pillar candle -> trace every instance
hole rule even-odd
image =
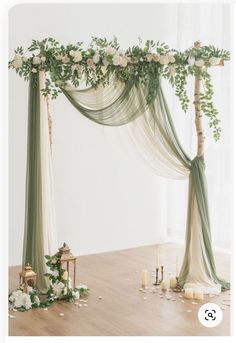
[[[146,270],[142,270],[141,275],[141,286],[143,287],[147,287],[147,279],[148,271]]]
[[[68,280],[68,273],[66,269],[63,274],[63,278],[64,280]]]
[[[170,284],[169,280],[163,280],[161,283],[160,287],[162,291],[169,291]]]
[[[204,294],[202,290],[195,290],[194,293],[194,299],[199,300],[203,300],[204,298]]]
[[[193,299],[193,289],[185,289],[185,292],[184,297],[187,299]]]
[[[173,288],[171,289],[176,288],[177,284],[177,282],[176,277],[171,277],[170,280],[170,288]]]

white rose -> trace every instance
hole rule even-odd
[[[122,56],[121,63],[119,64],[123,67],[126,67],[128,63],[128,59],[127,56],[123,55],[125,56]]]
[[[146,58],[148,62],[151,62],[153,59],[153,55],[149,53],[149,54],[146,55]]]
[[[172,50],[168,52],[169,57],[170,56],[174,56],[175,52],[175,51]]]
[[[221,61],[221,58],[217,57],[213,57],[209,58],[209,63],[213,66],[219,65]]]
[[[73,60],[74,62],[78,62],[82,60],[82,53],[79,51],[75,51],[73,56]]]
[[[203,67],[205,62],[203,61],[205,60],[200,59],[195,61],[195,65],[198,67]]]
[[[170,63],[174,63],[175,61],[175,57],[171,55],[169,55],[169,61]]]
[[[20,294],[18,297],[17,297],[15,301],[14,306],[17,308],[23,307],[28,310],[29,309],[33,306],[32,305],[31,300],[29,295],[25,293]]]
[[[75,51],[74,50],[70,50],[69,53],[70,56],[73,57],[74,57]]]
[[[32,303],[29,295],[28,294],[24,294],[23,296],[24,300],[24,305],[22,306],[26,307],[24,308],[28,310],[29,309],[32,307]]]
[[[62,60],[63,56],[60,54],[56,54],[55,57],[55,59],[59,61],[60,60]]]
[[[41,58],[39,56],[35,56],[34,58],[33,56],[33,62],[31,62],[35,65],[37,65],[41,64]]]
[[[55,298],[58,297],[60,297],[62,293],[64,286],[65,285],[61,282],[57,283],[59,282],[57,282],[52,285],[53,291]]]
[[[195,62],[195,58],[193,57],[189,57],[188,60],[188,64],[191,66],[193,66]]]
[[[95,64],[99,62],[100,58],[99,54],[97,53],[95,53],[93,57],[93,61]]]
[[[154,53],[153,55],[152,53],[153,61],[158,62],[160,61],[160,54],[158,53]]]
[[[112,61],[113,65],[115,65],[116,66],[121,64],[122,62],[122,57],[120,55],[116,54],[115,56],[114,54]]]
[[[37,73],[37,69],[33,68],[31,70],[32,73]]]
[[[22,66],[23,62],[22,57],[20,55],[16,54],[12,63],[12,66],[16,69],[20,68]]]
[[[46,61],[46,57],[44,56],[43,57],[42,55],[41,60],[43,63]]]
[[[80,294],[79,291],[75,291],[74,293],[73,291],[75,299],[79,299],[80,298]]]
[[[27,62],[28,60],[29,59],[25,56],[22,57],[23,62]]]
[[[108,55],[112,55],[112,56],[116,54],[117,50],[116,52],[116,48],[115,50],[114,48],[109,46],[109,47],[106,48],[105,53]]]
[[[167,55],[160,55],[160,59],[159,60],[160,64],[165,65],[167,65],[169,62],[169,56]]]
[[[65,54],[62,58],[62,62],[66,64],[67,63],[70,61],[69,57],[66,55]]]
[[[170,75],[173,76],[176,74],[176,70],[174,65],[172,65],[168,67]]]
[[[15,300],[14,307],[19,308],[23,306],[24,306],[25,302],[23,296],[21,295],[22,296],[18,296]]]
[[[51,274],[55,277],[57,277],[59,275],[58,270],[53,270],[55,271],[51,271]]]

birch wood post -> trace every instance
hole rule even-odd
[[[52,150],[52,119],[49,106],[49,100],[47,95],[46,100],[47,104],[48,120],[49,137],[50,143],[50,147]]]
[[[205,139],[203,123],[203,116],[201,110],[201,103],[200,99],[201,87],[201,80],[202,82],[201,73],[201,67],[198,67],[200,71],[195,73],[195,79],[194,96],[195,116],[195,124],[197,135],[197,156],[199,157],[204,156],[204,143]],[[196,41],[194,44],[195,48],[199,49],[201,45],[200,41]]]

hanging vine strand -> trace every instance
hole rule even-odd
[[[190,100],[187,91],[187,79],[189,75],[193,76],[200,72],[205,91],[200,96],[202,112],[209,118],[209,125],[212,129],[215,140],[219,140],[221,130],[220,125],[219,114],[213,103],[213,96],[214,92],[209,71],[210,66],[223,65],[223,62],[230,59],[230,53],[225,50],[216,48],[212,45],[199,47],[195,46],[182,52],[170,48],[167,44],[148,40],[144,44],[139,37],[139,44],[131,47],[126,50],[121,50],[116,38],[110,41],[105,38],[93,37],[87,49],[83,49],[83,43],[79,42],[75,44],[62,45],[53,38],[47,38],[42,41],[34,40],[25,52],[22,46],[16,48],[14,57],[9,63],[9,68],[14,68],[18,74],[26,80],[28,80],[31,73],[36,73],[40,70],[44,70],[48,72],[45,87],[41,92],[46,96],[50,96],[53,100],[57,97],[63,87],[69,82],[77,88],[80,84],[82,79],[86,79],[86,84],[95,88],[100,84],[105,85],[109,83],[110,77],[113,73],[117,79],[125,83],[132,81],[136,84],[140,82],[148,86],[148,101],[151,102],[155,97],[158,86],[158,78],[162,77],[168,80],[174,89],[180,101],[181,106],[184,112],[187,112]]]

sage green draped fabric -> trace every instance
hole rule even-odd
[[[26,187],[26,201],[25,224],[23,259],[23,265],[30,263],[39,276],[45,274],[45,264],[43,240],[42,221],[42,208],[43,204],[42,191],[40,184],[42,184],[40,146],[40,102],[39,83],[37,75],[32,75],[29,84],[29,104],[28,127],[28,139],[27,164]],[[47,287],[46,279],[39,277],[38,282],[38,287],[42,290],[46,289]]]
[[[27,156],[26,181],[25,206],[25,223],[23,253],[23,265],[30,263],[38,276],[37,281],[37,286],[42,293],[46,293],[48,286],[48,280],[43,276],[46,272],[45,255],[55,253],[57,248],[56,237],[55,216],[52,175],[50,146],[48,128],[47,107],[46,100],[41,92],[45,81],[45,74],[43,71],[38,74],[31,74],[29,85],[28,125]]]
[[[191,161],[182,148],[177,136],[171,116],[158,79],[156,83],[157,87],[150,102],[150,90],[146,85],[130,80],[129,84],[124,84],[112,77],[108,86],[104,87],[102,85],[97,88],[77,89],[69,85],[61,90],[67,98],[79,112],[91,120],[101,125],[114,126],[129,124],[133,129],[133,139],[144,158],[148,159],[153,169],[158,175],[173,179],[184,179],[189,178],[189,188],[188,211],[186,230],[186,242],[185,253],[179,277],[180,283],[195,288],[201,287],[207,293],[219,293],[221,289],[229,289],[229,283],[217,277],[212,247],[204,162],[203,157],[196,157]],[[39,81],[43,82],[42,74],[31,75],[29,99],[28,146],[27,164],[26,203],[24,250],[23,263],[30,262],[39,275],[39,289],[44,290],[47,285],[43,275],[45,268],[44,254],[47,241],[51,241],[53,237],[47,234],[55,226],[52,220],[49,224],[43,217],[49,217],[49,212],[45,216],[45,211],[54,200],[50,197],[47,207],[45,204],[47,197],[43,191],[45,184],[51,185],[50,174],[47,180],[41,176],[46,167],[50,170],[50,162],[47,166],[46,161],[50,161],[50,155],[47,150],[43,151],[42,140],[42,121],[46,114],[44,98],[40,92],[41,87]],[[45,234],[48,237],[45,244]],[[47,194],[51,192],[47,189]]]
[[[185,254],[180,274],[180,282],[183,286],[189,279],[193,287],[199,283],[199,287],[201,287],[202,274],[203,274],[202,270],[206,273],[208,280],[212,280],[216,284],[221,285],[221,290],[226,290],[230,288],[230,283],[222,279],[217,276],[212,246],[208,202],[207,189],[205,173],[205,165],[203,157],[195,157],[191,163],[191,171],[189,179],[189,190],[188,209],[187,224],[186,239]],[[197,215],[194,212],[194,203],[196,202],[197,209],[201,226],[201,232],[191,230],[191,226],[193,225],[193,217]],[[193,250],[199,249],[198,248],[200,238],[201,254],[194,254]],[[192,260],[192,256],[197,258]],[[207,279],[204,279],[205,283],[207,283]]]

